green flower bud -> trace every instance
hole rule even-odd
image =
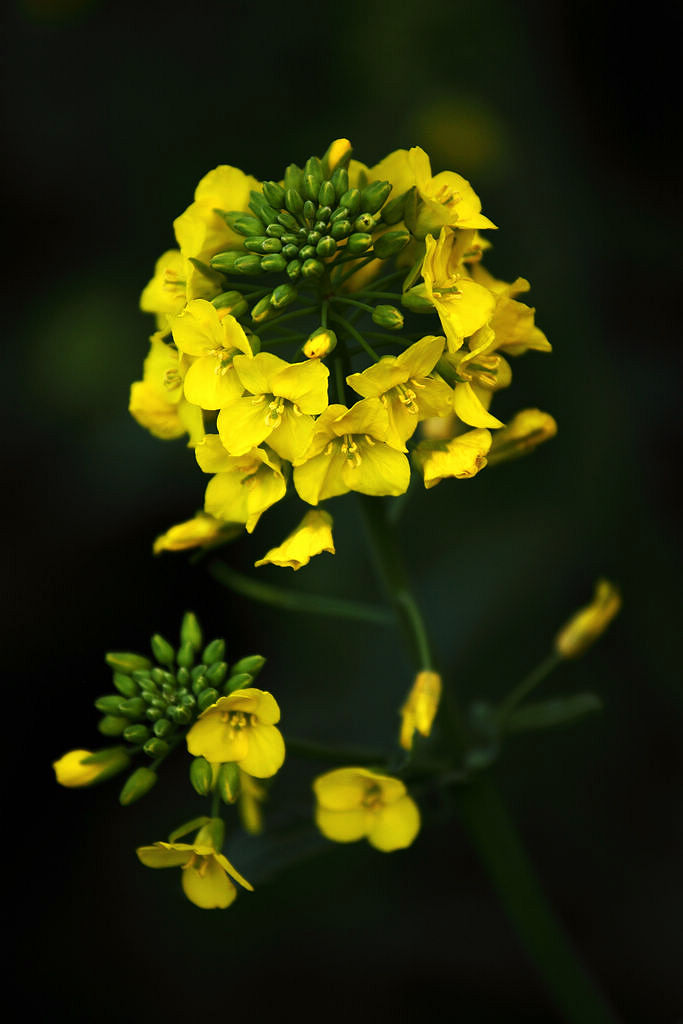
[[[278,222],[290,232],[297,232],[300,226],[297,220],[288,211],[282,211],[278,216]]]
[[[317,198],[320,207],[336,205],[336,192],[332,181],[327,180],[322,182],[319,189]]]
[[[152,635],[150,643],[155,659],[162,665],[172,666],[175,661],[175,651],[168,641],[159,634]]]
[[[265,230],[265,226],[259,217],[251,216],[241,211],[234,211],[221,214],[228,225],[237,233],[245,237],[263,234]]]
[[[186,669],[190,669],[194,663],[195,648],[193,644],[188,642],[182,643],[178,651],[177,658],[178,665]]]
[[[406,230],[400,229],[386,232],[375,240],[374,247],[375,254],[381,259],[386,259],[400,252],[411,241],[411,234]]]
[[[155,684],[162,685],[164,682],[164,673],[162,669],[158,667],[151,670],[151,677]]]
[[[169,744],[164,740],[157,737],[152,737],[144,744],[143,749],[144,753],[151,757],[159,757],[167,753],[169,749]]]
[[[355,254],[360,254],[366,252],[372,244],[372,239],[370,235],[366,233],[354,233],[348,238],[347,247],[349,252]]]
[[[125,697],[131,697],[138,695],[138,687],[136,682],[130,677],[121,672],[114,672],[113,679],[113,686]]]
[[[119,796],[119,801],[121,805],[126,806],[134,802],[142,797],[151,790],[157,781],[157,775],[152,769],[145,767],[140,767],[131,774],[124,785]]]
[[[187,693],[183,693],[185,694],[180,695],[180,704],[184,707],[189,709],[193,709],[196,705],[197,701],[194,695]]]
[[[156,707],[152,706],[147,709],[146,714],[146,718],[153,723],[157,721],[162,719],[163,715],[163,711]]]
[[[314,179],[316,183],[313,193],[308,195],[308,199],[317,200],[318,193],[324,177],[324,175],[322,163],[318,157],[312,156],[306,162],[304,166],[304,171],[303,178],[305,187],[307,179]]]
[[[276,237],[281,239],[283,234],[285,233],[285,228],[280,224],[276,222],[276,223],[271,224],[267,227],[265,232],[267,237]]]
[[[358,232],[369,232],[374,228],[375,224],[374,217],[368,213],[361,213],[356,219],[354,223],[354,230]]]
[[[307,236],[307,241],[309,245],[316,246],[322,237],[319,231],[314,230],[309,232]]]
[[[262,189],[264,197],[271,207],[279,209],[283,207],[285,199],[285,189],[274,181],[263,182]]]
[[[289,284],[282,284],[274,289],[270,298],[271,305],[278,310],[283,309],[295,302],[298,296],[297,289]]]
[[[164,697],[156,696],[151,698],[151,706],[158,709],[165,711],[168,702]]]
[[[162,694],[167,700],[171,700],[175,697],[176,691],[176,687],[168,683],[164,683],[162,686]]]
[[[253,676],[247,672],[242,672],[240,673],[233,673],[224,685],[223,691],[225,695],[250,686],[253,680]]]
[[[250,193],[250,197],[249,207],[252,211],[266,226],[271,223],[277,220],[278,211],[268,204],[262,194],[252,190]]]
[[[93,753],[89,756],[82,759],[81,765],[97,765],[100,769],[94,782],[98,783],[106,780],[126,769],[130,764],[130,756],[124,747],[120,746],[105,748]]]
[[[331,178],[331,182],[334,188],[336,197],[338,199],[348,191],[349,183],[348,171],[346,167],[339,165],[334,171]]]
[[[146,709],[145,701],[140,697],[135,697],[118,702],[118,714],[124,716],[129,719],[136,719],[142,716]]]
[[[413,312],[420,313],[430,313],[434,312],[434,307],[432,303],[420,293],[420,285],[416,288],[411,289],[403,294],[401,300],[404,306]]]
[[[223,661],[224,662],[216,662],[209,667],[206,675],[208,680],[211,685],[217,687],[221,685],[227,676],[228,667],[227,663]]]
[[[160,717],[155,722],[153,726],[154,735],[160,738],[164,738],[172,732],[174,728],[173,723],[166,718]]]
[[[312,279],[320,277],[324,274],[325,268],[322,263],[315,259],[310,258],[305,260],[301,269],[302,276],[306,279]]]
[[[311,259],[315,254],[315,247],[309,244],[305,244],[300,250],[299,255],[302,260]]]
[[[332,210],[331,206],[322,206],[324,207],[319,207],[316,215],[318,219],[315,225],[316,229],[321,231],[325,230],[325,225],[331,216]]]
[[[322,258],[328,258],[334,254],[337,248],[335,239],[332,236],[328,235],[321,238],[316,247],[316,255]]]
[[[210,764],[203,756],[193,758],[190,764],[189,771],[189,776],[191,784],[199,796],[207,796],[212,788],[213,772]]]
[[[338,241],[350,235],[353,230],[353,225],[348,219],[342,218],[333,223],[331,226],[331,237]]]
[[[302,267],[302,262],[297,259],[293,259],[286,265],[286,271],[291,280],[296,280],[300,275]]]
[[[122,734],[124,730],[130,723],[128,718],[120,716],[105,715],[100,721],[97,726],[99,732],[106,736],[114,737]]]
[[[382,327],[392,330],[400,330],[404,324],[404,318],[400,311],[395,307],[390,305],[377,305],[374,310],[371,318],[374,323]]]
[[[287,263],[287,259],[280,254],[272,253],[265,256],[261,259],[261,270],[268,272],[281,272],[285,270]]]
[[[209,666],[215,662],[224,660],[226,647],[224,639],[214,639],[205,647],[202,659],[206,667]]]
[[[234,269],[236,261],[243,254],[238,250],[230,250],[211,256],[210,263],[213,268],[223,273],[231,273]]]
[[[191,685],[192,679],[189,669],[183,666],[178,669],[177,676],[178,683],[182,686],[187,687]]]
[[[248,307],[247,303],[243,296],[238,291],[230,290],[222,293],[210,300],[216,309],[224,309],[233,316],[238,317],[242,316],[246,311]]]
[[[270,304],[271,294],[269,293],[257,302],[252,309],[251,313],[251,317],[254,322],[257,323],[263,322],[273,315],[273,309]]]
[[[145,703],[150,706],[153,706],[153,702],[156,700],[157,694],[152,691],[143,691],[141,695],[142,698]]]
[[[126,652],[109,652],[105,654],[105,662],[115,670],[125,674],[132,674],[133,671],[140,669],[147,669],[151,667],[152,663],[148,658],[134,653]]]
[[[341,219],[348,219],[348,217],[352,215],[346,206],[341,205],[330,215],[330,223],[332,224]]]
[[[297,243],[288,243],[283,246],[282,254],[287,260],[294,259],[298,256],[299,250]]]
[[[234,262],[232,269],[239,274],[250,275],[258,274],[261,269],[261,261],[258,254],[246,254],[238,255]]]
[[[309,227],[311,226],[315,219],[317,208],[316,204],[310,200],[306,200],[303,209],[303,215]]]
[[[193,682],[203,676],[206,671],[206,666],[203,662],[193,668],[191,672],[191,675]]]
[[[382,219],[386,224],[391,225],[397,223],[403,218],[408,192],[404,192],[399,196],[386,203],[382,209],[381,214]]]
[[[293,216],[297,216],[303,213],[304,201],[299,191],[288,187],[285,194],[285,205],[287,209]]]
[[[262,235],[260,236],[255,236],[245,239],[244,246],[249,251],[265,255],[271,253],[279,253],[282,248],[282,244],[279,239]]]
[[[289,164],[285,171],[284,178],[284,184],[285,190],[292,189],[297,190],[303,185],[303,171],[295,164]]]
[[[339,207],[344,207],[348,210],[348,215],[353,218],[360,212],[361,192],[356,188],[350,188],[339,198]]]
[[[253,679],[262,669],[266,662],[266,658],[260,655],[251,655],[243,658],[238,661],[232,666],[231,675],[233,676],[240,673],[249,673]]]
[[[387,199],[392,190],[392,185],[387,181],[376,181],[364,188],[361,193],[360,200],[360,210],[373,214],[377,212]]]
[[[110,714],[117,715],[119,712],[119,706],[121,703],[121,697],[120,693],[115,695],[109,695],[101,697],[95,700],[94,705],[96,709],[104,714]]]
[[[126,741],[136,745],[144,743],[150,736],[150,731],[144,724],[134,724],[126,727],[123,731],[123,737]]]
[[[215,703],[218,699],[220,695],[218,691],[213,687],[209,687],[200,692],[197,698],[197,706],[200,714],[208,707]]]
[[[240,772],[237,764],[231,762],[227,762],[220,765],[218,772],[216,784],[222,800],[227,804],[231,804],[235,803],[239,796],[240,790]]]

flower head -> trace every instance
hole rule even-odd
[[[238,354],[252,355],[252,349],[244,331],[236,319],[224,310],[218,310],[209,301],[198,299],[190,302],[182,313],[173,320],[171,324],[174,341],[179,351],[191,361],[184,380],[184,394],[188,401],[207,410],[218,410],[243,394],[243,388],[233,366],[233,357]]]
[[[254,448],[239,456],[230,456],[216,434],[208,434],[196,448],[197,463],[204,472],[215,474],[207,486],[205,497],[205,510],[208,515],[229,523],[246,525],[247,532],[251,533],[255,528],[261,515],[286,494],[286,484],[281,461],[275,453],[265,448]]]
[[[337,769],[318,777],[313,785],[317,801],[315,816],[317,826],[326,837],[337,842],[352,842],[366,837],[372,846],[384,852],[388,852],[409,846],[417,835],[420,825],[419,810],[399,779],[376,773],[361,766]]]
[[[255,688],[244,688],[221,698],[202,713],[186,735],[188,751],[195,756],[202,756],[212,763],[235,762],[243,772],[258,778],[266,778],[275,774],[283,764],[285,756],[285,745],[281,734],[274,724],[280,720],[280,709],[274,697],[268,692]]]

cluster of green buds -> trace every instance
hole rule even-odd
[[[411,233],[403,228],[387,232],[387,225],[396,224],[403,219],[407,193],[391,202],[387,202],[393,186],[387,181],[366,182],[366,175],[361,171],[357,187],[350,187],[348,166],[351,155],[350,148],[330,171],[330,150],[322,159],[312,155],[302,167],[292,163],[286,168],[282,184],[272,181],[264,182],[260,191],[251,190],[248,214],[243,211],[219,211],[230,228],[244,239],[241,248],[215,254],[210,260],[211,268],[225,274],[251,275],[284,273],[289,281],[278,285],[256,303],[251,311],[251,319],[258,324],[275,315],[297,300],[299,293],[294,282],[314,282],[323,278],[329,271],[332,259],[338,254],[343,260],[368,257],[387,259],[401,251],[411,241]],[[239,292],[229,291],[214,299],[214,306],[229,308],[232,315],[239,316],[246,312],[245,300]],[[394,315],[390,326],[403,326]]]
[[[226,645],[224,639],[215,639],[204,645],[201,628],[194,614],[188,611],[183,618],[178,649],[160,635],[155,633],[150,642],[152,658],[129,652],[110,652],[104,657],[113,671],[113,687],[118,692],[99,697],[94,705],[103,715],[98,724],[99,732],[108,737],[119,737],[128,745],[120,749],[124,768],[132,755],[142,753],[152,761],[150,765],[137,768],[129,777],[120,793],[120,802],[126,806],[146,794],[157,782],[157,769],[163,760],[180,741],[200,714],[220,698],[250,685],[265,663],[261,655],[246,656],[230,666],[225,659]],[[190,777],[196,789],[196,770],[191,769]],[[210,787],[197,791],[206,793]]]

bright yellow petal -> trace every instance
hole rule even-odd
[[[195,447],[195,456],[202,471],[206,473],[218,473],[230,470],[233,464],[233,460],[222,444],[217,434],[206,434],[201,443]]]
[[[230,454],[236,456],[244,455],[269,437],[274,425],[269,416],[268,403],[266,398],[255,398],[250,395],[236,400],[221,410],[218,416],[217,425],[221,441]]]
[[[318,806],[315,812],[315,822],[319,829],[326,838],[338,842],[353,842],[363,838],[367,831],[368,812],[363,808],[348,810],[337,811]]]
[[[316,778],[313,783],[313,787],[316,798],[320,805],[332,811],[348,811],[361,806],[368,788],[376,783],[378,777],[367,769],[360,767],[345,767],[330,771]]]
[[[420,814],[417,806],[410,796],[406,795],[399,800],[381,807],[375,812],[368,835],[368,841],[376,848],[384,852],[389,852],[408,847],[414,840],[420,828]]]
[[[229,471],[217,474],[210,480],[205,493],[205,510],[207,514],[228,523],[246,524],[249,517],[248,502],[248,492],[244,486],[244,476],[239,470],[233,469]]]
[[[410,346],[397,357],[397,363],[405,372],[405,379],[414,378],[421,378],[427,376],[434,368],[444,350],[445,340],[442,336],[426,336]]]
[[[194,904],[203,909],[225,909],[236,899],[237,890],[228,877],[224,868],[214,856],[207,856],[194,865],[186,867],[182,873],[182,888],[187,898]]]
[[[166,440],[176,439],[186,434],[186,429],[179,415],[177,403],[172,403],[159,396],[158,391],[149,383],[139,380],[131,385],[129,405],[129,411],[139,424],[145,428],[156,437]]]
[[[249,687],[239,690],[218,701],[216,706],[223,710],[239,710],[255,715],[261,725],[275,725],[280,719],[280,709],[276,700],[270,692],[253,687]]]
[[[247,493],[247,511],[246,528],[248,533],[252,533],[256,526],[262,514],[285,496],[287,484],[280,469],[273,469],[264,464],[255,474],[243,482],[243,486]]]
[[[241,770],[257,778],[268,778],[275,774],[283,764],[285,757],[285,745],[281,733],[274,725],[268,725],[256,724],[245,730],[248,734],[248,750],[244,757],[237,759]]]
[[[219,410],[242,396],[243,388],[233,366],[222,366],[220,361],[212,355],[199,358],[190,366],[184,381],[184,394],[189,402],[207,410]]]
[[[313,417],[297,411],[293,406],[284,407],[279,424],[269,436],[268,443],[278,455],[290,462],[294,463],[300,460],[306,453],[312,441],[314,432],[314,422]]]
[[[270,352],[261,352],[253,357],[241,355],[235,357],[234,366],[245,389],[253,395],[274,394],[273,387],[273,381],[282,370],[287,369],[290,365],[284,360]]]
[[[212,763],[239,762],[246,756],[248,748],[247,729],[235,729],[228,722],[224,722],[219,714],[214,713],[205,717],[200,717],[188,732],[186,738],[188,750],[193,756],[202,756]]]
[[[328,388],[329,368],[319,360],[306,360],[306,362],[291,364],[278,371],[272,378],[272,393],[285,398],[297,405],[302,412],[310,414],[320,414],[328,404]]]
[[[470,382],[456,383],[454,399],[454,409],[459,419],[468,425],[479,428],[502,428],[505,424],[489,413],[478,398]]]
[[[293,477],[296,490],[300,497],[309,504],[316,505],[320,501],[346,493],[349,489],[343,475],[346,459],[341,453],[338,446],[328,455],[325,451],[295,468]]]
[[[389,495],[396,496],[406,491],[410,478],[410,466],[405,455],[382,442],[375,442],[372,446],[366,441],[360,441],[360,461],[356,462],[345,460],[342,475],[348,488],[364,494],[376,496]]]
[[[163,868],[180,866],[188,862],[194,851],[193,845],[179,843],[171,844],[159,842],[152,845],[138,848],[136,852],[140,861],[146,866],[153,868]]]
[[[255,563],[256,567],[267,564],[271,564],[296,570],[308,564],[311,558],[323,552],[335,553],[332,535],[332,516],[323,510],[311,510],[306,514],[301,522],[281,545],[268,551],[266,555]]]
[[[162,551],[180,551],[211,544],[219,539],[225,533],[224,539],[228,539],[229,533],[224,530],[225,523],[207,514],[200,514],[191,519],[170,527],[167,531],[156,539],[154,543],[154,553],[158,554]]]
[[[69,752],[53,763],[57,782],[66,787],[77,787],[86,786],[95,780],[102,771],[102,766],[98,764],[83,764],[83,759],[92,757],[92,751],[77,749]]]

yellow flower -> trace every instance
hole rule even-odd
[[[240,771],[240,794],[238,804],[238,812],[244,829],[251,835],[259,835],[263,830],[263,818],[261,806],[266,797],[265,787],[245,772]]]
[[[66,787],[84,787],[106,779],[128,767],[131,760],[123,747],[114,747],[94,753],[87,750],[79,749],[70,751],[53,763],[57,782]]]
[[[458,379],[455,383],[453,409],[460,420],[470,426],[496,429],[504,426],[503,422],[488,412],[494,392],[508,386],[512,378],[511,368],[506,360],[496,353],[497,344],[495,334],[491,327],[487,325],[478,330],[469,340],[468,347],[446,354],[445,359],[454,369]]]
[[[492,440],[490,432],[485,429],[477,429],[462,434],[447,442],[429,441],[421,441],[412,454],[413,460],[423,474],[425,489],[430,489],[444,479],[450,477],[461,479],[473,477],[487,464],[486,455],[490,448]]]
[[[201,828],[192,844],[159,842],[138,848],[136,852],[140,861],[146,866],[153,868],[182,867],[182,888],[187,898],[194,904],[203,909],[228,908],[236,897],[237,891],[231,878],[251,892],[254,888],[215,847],[211,823]]]
[[[308,564],[311,558],[323,552],[335,553],[332,535],[332,516],[323,510],[313,509],[306,513],[301,522],[281,545],[268,551],[266,555],[255,563],[255,567],[271,564],[296,570]]]
[[[490,466],[506,460],[519,457],[532,451],[540,444],[554,437],[557,432],[556,422],[551,415],[536,409],[526,409],[517,413],[506,427],[494,435],[488,461]]]
[[[472,266],[472,277],[476,282],[490,290],[496,298],[495,309],[489,323],[496,337],[496,349],[504,349],[508,355],[517,356],[531,350],[550,352],[552,347],[544,333],[535,324],[535,309],[516,300],[514,296],[528,292],[531,286],[525,278],[518,278],[512,283],[496,280],[481,264]]]
[[[221,165],[208,173],[199,183],[195,192],[195,201],[174,222],[176,239],[183,257],[197,259],[206,265],[212,256],[227,249],[242,247],[242,237],[233,231],[216,211],[247,211],[251,190],[259,190],[259,182],[254,178],[231,166]],[[187,278],[187,299],[208,298],[220,291],[198,269],[190,263]]]
[[[317,778],[313,785],[317,801],[315,816],[316,824],[325,837],[338,842],[351,842],[366,838],[376,849],[387,852],[408,847],[416,837],[420,826],[420,815],[416,804],[407,793],[404,784],[398,779],[377,773],[361,767],[335,769]]]
[[[410,151],[398,150],[390,154],[369,171],[371,180],[388,180],[393,186],[392,198],[396,198],[415,185],[422,204],[418,214],[415,232],[418,237],[437,232],[444,226],[463,228],[495,228],[494,224],[481,213],[481,202],[468,181],[454,172],[445,171],[433,176],[429,156],[419,147],[413,147]]]
[[[192,360],[184,379],[184,394],[188,401],[207,410],[218,410],[243,394],[243,388],[233,366],[233,357],[239,353],[251,357],[252,349],[244,331],[236,319],[223,310],[217,310],[209,301],[198,299],[190,302],[185,310],[171,322],[173,338],[179,351]]]
[[[617,588],[609,581],[598,580],[592,602],[578,611],[563,627],[557,635],[555,641],[555,648],[558,654],[565,658],[573,658],[581,656],[603,633],[621,608],[621,597]]]
[[[187,262],[177,248],[166,252],[157,260],[154,275],[143,291],[140,300],[140,307],[143,311],[155,314],[157,319],[157,328],[165,334],[168,333],[170,320],[181,312],[186,302],[186,278],[188,271]]]
[[[313,439],[305,457],[294,470],[294,483],[299,496],[311,505],[317,505],[319,501],[345,493],[351,490],[370,495],[396,495],[406,492],[410,476],[410,466],[404,454],[385,441],[389,428],[387,411],[378,398],[369,398],[356,403],[350,410],[340,404],[330,405],[316,421]]]
[[[388,413],[388,427],[385,440],[393,447],[406,451],[405,442],[414,432],[419,421],[428,417],[448,414],[452,405],[453,394],[449,386],[440,379],[428,376],[433,370],[443,351],[445,341],[443,337],[428,336],[413,344],[398,356],[386,356],[363,372],[350,375],[347,379],[349,386],[364,398],[380,398]]]
[[[205,434],[201,410],[187,402],[183,395],[183,383],[178,352],[175,347],[165,344],[159,332],[152,336],[150,350],[143,367],[143,380],[132,383],[130,395],[129,411],[138,422],[155,436],[164,439],[175,439],[188,432],[190,446],[196,445]]]
[[[438,241],[429,235],[425,240],[426,250],[422,268],[424,297],[434,305],[442,324],[450,351],[457,351],[462,345],[464,338],[472,334],[486,323],[494,312],[495,297],[487,287],[472,280],[463,262],[463,258],[473,238],[474,232],[457,232],[444,228],[440,233]]]
[[[440,675],[434,671],[423,670],[417,674],[412,688],[401,710],[402,722],[399,742],[404,749],[411,750],[414,732],[417,730],[423,737],[428,737],[438,708],[442,689],[442,683]]]
[[[245,355],[234,356],[233,364],[241,384],[248,394],[227,404],[219,414],[217,424],[221,440],[230,454],[236,456],[242,455],[265,440],[283,458],[293,462],[302,456],[311,442],[314,426],[312,415],[322,412],[327,405],[328,368],[318,360],[290,364],[271,353],[263,352],[252,358]]]
[[[191,519],[170,527],[165,533],[156,538],[153,548],[154,554],[158,554],[162,551],[179,551],[193,548],[209,546],[219,541],[231,539],[241,531],[241,527],[228,528],[224,521],[204,513],[200,513]]]
[[[202,756],[212,763],[235,762],[243,772],[258,778],[266,778],[275,774],[283,764],[285,755],[285,745],[281,734],[274,724],[280,720],[280,709],[273,696],[268,692],[253,688],[246,688],[221,698],[202,713],[187,734],[186,740],[189,752],[195,756]]]
[[[248,533],[253,532],[261,515],[286,494],[286,483],[280,460],[274,453],[263,448],[255,448],[238,457],[229,455],[216,434],[206,435],[195,450],[198,464],[204,472],[215,474],[207,487],[205,494],[205,511],[208,515],[229,523],[244,523]]]

